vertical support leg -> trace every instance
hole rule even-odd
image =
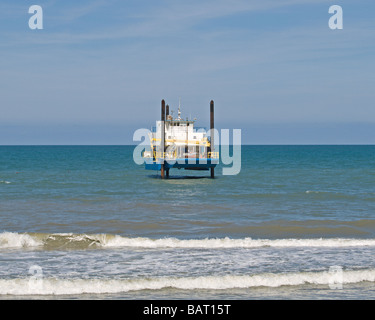
[[[211,156],[211,162],[212,160],[212,154],[214,151],[214,102],[212,99],[210,102],[210,139],[211,148],[210,146]],[[214,168],[211,168],[211,178],[214,178]]]
[[[165,103],[164,98],[161,103],[161,147],[160,145],[161,155],[160,159],[161,163],[161,178],[164,179],[165,175],[164,159],[165,145]]]

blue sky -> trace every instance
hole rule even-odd
[[[180,97],[184,116],[198,117],[198,125],[209,125],[209,100],[214,99],[217,128],[242,128],[242,143],[257,144],[330,144],[375,143],[375,18],[375,4],[373,0],[353,1],[301,0],[265,0],[155,1],[126,0],[60,1],[52,0],[24,1],[1,0],[0,8],[0,144],[131,144],[134,129],[151,127],[160,116],[160,102],[163,98],[175,111]],[[344,15],[344,30],[331,30],[328,26],[329,15],[328,8],[334,4],[342,5]],[[32,30],[27,26],[30,15],[27,8],[38,3],[43,9],[43,30]]]

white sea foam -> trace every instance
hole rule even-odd
[[[92,247],[111,248],[130,247],[150,249],[165,248],[200,248],[204,249],[247,248],[274,247],[286,248],[289,247],[362,247],[375,246],[375,239],[326,238],[306,239],[256,239],[248,238],[234,239],[226,237],[224,238],[217,238],[195,239],[183,240],[175,238],[167,238],[153,239],[141,237],[133,238],[125,237],[117,235],[97,234],[88,235],[84,234],[61,233],[53,234],[36,234],[4,232],[0,234],[0,248],[25,248],[47,246],[51,249],[67,247],[81,249]]]
[[[1,181],[0,182],[0,183],[9,184],[11,184],[11,182],[3,180]]]
[[[0,233],[0,248],[20,248],[33,247],[42,246],[43,242],[32,236],[28,234],[24,234],[9,232],[2,232],[4,233]]]
[[[174,238],[155,239],[143,238],[129,238],[118,236],[107,237],[102,237],[101,242],[104,247],[130,247],[153,248],[205,248],[209,249],[230,248],[247,248],[270,247],[348,247],[375,246],[375,239],[345,239],[341,238],[325,239],[275,239],[277,240],[244,238],[240,239],[223,238],[213,239],[198,239],[182,240]]]
[[[329,286],[332,282],[333,278],[332,274],[327,271],[321,271],[319,272],[309,272],[291,273],[243,275],[207,276],[193,277],[172,277],[150,278],[118,279],[68,279],[42,278],[36,283],[32,278],[4,279],[0,279],[0,295],[73,295],[89,293],[92,294],[105,294],[144,290],[158,290],[166,288],[172,288],[186,290],[197,290],[201,289],[220,290],[240,288],[267,287],[296,286],[308,284],[317,285],[325,285]],[[341,285],[356,283],[364,281],[375,282],[375,269],[366,269],[368,270],[343,271],[341,281]]]

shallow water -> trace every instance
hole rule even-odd
[[[222,164],[216,170],[216,178],[210,180],[208,172],[171,171],[171,179],[161,180],[157,174],[133,163],[133,146],[2,146],[0,150],[0,283],[0,296],[5,298],[152,299],[271,299],[275,298],[290,299],[370,299],[374,298],[375,265],[373,258],[375,251],[375,146],[242,146],[242,163],[240,175],[232,176],[221,175]]]

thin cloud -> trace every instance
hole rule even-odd
[[[96,0],[96,1],[91,2],[83,5],[75,2],[74,5],[70,5],[62,12],[65,14],[56,14],[51,17],[51,21],[56,21],[60,23],[69,23],[75,20],[77,20],[85,16],[93,13],[99,11],[103,7],[112,5],[113,1]]]
[[[235,0],[231,1],[223,0],[209,1],[168,1],[163,5],[154,4],[141,6],[133,12],[126,12],[125,18],[122,24],[113,25],[109,24],[103,26],[99,23],[92,26],[92,31],[84,32],[71,31],[67,32],[50,32],[46,27],[42,36],[30,38],[23,33],[2,31],[3,36],[9,40],[1,46],[11,46],[22,43],[31,44],[73,44],[98,41],[118,40],[128,38],[153,38],[171,36],[184,32],[189,32],[195,26],[206,20],[216,19],[241,13],[271,10],[276,8],[287,7],[295,5],[314,4],[328,1],[326,0],[298,0],[280,1],[276,0],[250,1]],[[84,5],[78,4],[64,4],[63,10],[58,10],[54,14],[53,7],[58,5],[57,1],[48,2],[47,6],[51,16],[46,18],[51,27],[60,26],[74,22],[87,15],[91,15],[97,19],[102,17],[101,9],[105,7],[110,9],[115,8],[113,15],[124,14],[124,1],[110,1],[98,0]],[[19,6],[12,6],[8,4],[4,8],[13,12],[20,12]],[[125,19],[131,17],[132,19]]]

